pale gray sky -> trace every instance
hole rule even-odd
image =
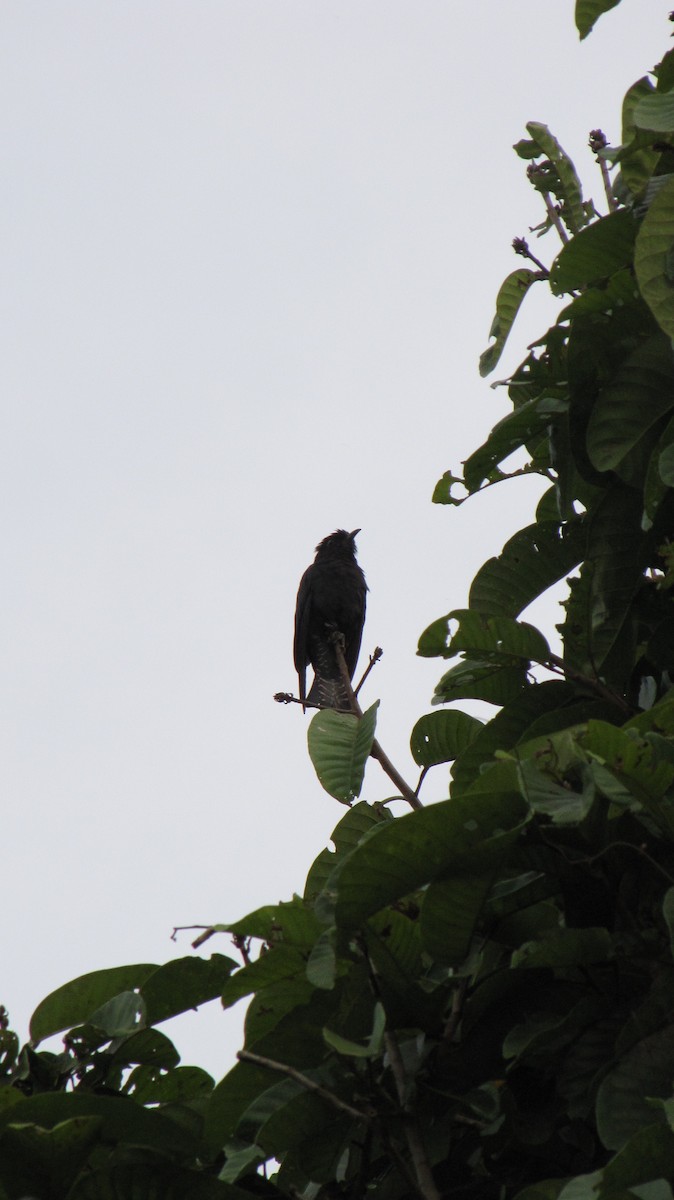
[[[227,921],[301,890],[308,867],[344,811],[322,791],[307,760],[304,717],[272,703],[274,691],[293,688],[292,623],[296,586],[317,541],[338,526],[362,526],[358,551],[371,588],[364,646],[386,650],[364,699],[381,699],[380,739],[403,772],[415,778],[407,743],[413,723],[426,710],[443,664],[415,658],[417,638],[429,621],[464,602],[476,567],[530,518],[537,485],[511,482],[457,511],[430,505],[435,479],[466,457],[507,409],[506,398],[477,376],[498,285],[518,264],[509,245],[542,215],[512,148],[531,118],[547,122],[583,170],[587,189],[601,206],[600,177],[585,142],[593,126],[619,141],[621,95],[670,47],[667,5],[626,0],[580,45],[573,27],[573,1],[371,0],[4,0],[0,45],[3,181],[1,510],[4,581],[1,595],[3,736],[3,1002],[23,1034],[32,1009],[51,989],[86,971],[136,961],[163,961],[190,948],[168,940],[173,925]],[[221,1075],[238,1043],[239,1015],[221,1015],[216,1004],[171,1029],[183,1057]],[[532,297],[499,375],[514,367],[555,309]],[[392,790],[371,762],[367,796],[380,799]],[[441,796],[447,776],[439,768],[426,794]],[[548,634],[558,615],[550,603],[538,615]],[[550,237],[535,248],[547,262],[558,249]]]

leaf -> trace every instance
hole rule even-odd
[[[520,268],[507,276],[499,290],[496,301],[496,311],[490,331],[490,336],[496,340],[480,355],[479,366],[480,374],[483,378],[494,369],[500,358],[507,339],[526,292],[539,276],[534,272],[525,268]]]
[[[127,1085],[129,1092],[137,1103],[145,1105],[153,1104],[183,1103],[210,1096],[214,1087],[214,1080],[206,1071],[199,1067],[191,1066],[178,1066],[165,1073],[154,1067],[145,1065],[135,1069],[129,1078]]]
[[[63,1121],[51,1129],[43,1129],[34,1124],[15,1125],[4,1129],[0,1137],[0,1178],[14,1196],[66,1196],[80,1171],[85,1165],[91,1150],[99,1139],[101,1123],[97,1117],[77,1117]]]
[[[387,808],[380,805],[370,805],[364,802],[358,802],[343,817],[333,831],[331,837],[335,849],[325,848],[313,863],[308,875],[304,891],[304,900],[313,901],[323,889],[330,875],[340,860],[347,855],[374,826],[393,820],[392,815]]]
[[[653,92],[643,97],[636,105],[633,114],[634,124],[640,128],[657,132],[674,132],[674,94],[670,92]]]
[[[137,992],[125,991],[108,1001],[88,1017],[87,1023],[105,1034],[110,1038],[126,1037],[142,1028],[145,1023],[145,1005],[141,997]]]
[[[663,901],[663,913],[668,929],[670,940],[670,950],[674,958],[674,887],[670,887],[665,894]]]
[[[638,1185],[661,1178],[671,1180],[674,1176],[674,1133],[659,1124],[653,1124],[636,1132],[604,1168],[601,1174],[601,1196],[628,1189],[637,1189]]]
[[[584,556],[586,533],[582,520],[562,524],[558,520],[535,523],[519,531],[507,542],[499,556],[488,559],[477,573],[471,586],[469,600],[470,608],[487,615],[516,618],[530,603],[571,571]]]
[[[374,1008],[373,1028],[365,1046],[348,1040],[326,1028],[322,1032],[327,1045],[343,1056],[354,1058],[374,1058],[380,1053],[386,1024],[386,1014],[381,1002],[376,1001]]]
[[[329,794],[342,803],[349,804],[359,795],[362,785],[365,767],[373,742],[376,724],[377,700],[360,719],[354,715],[327,709],[319,711],[311,722],[308,731],[308,749],[315,770],[321,784]]]
[[[237,964],[231,958],[214,953],[210,958],[204,959],[194,955],[170,961],[150,975],[140,989],[146,1004],[148,1024],[156,1024],[219,997]]]
[[[535,661],[543,664],[550,659],[551,653],[547,641],[535,627],[525,622],[519,622],[509,617],[497,616],[487,616],[472,610],[456,610],[449,614],[450,619],[458,621],[459,625],[450,642],[449,651],[454,654],[462,651],[472,655],[478,653],[486,658],[493,657],[494,661],[512,664],[513,659],[525,662]]]
[[[587,36],[600,16],[618,4],[621,0],[576,0],[575,15],[575,21],[581,40]]]
[[[526,668],[520,665],[514,666],[504,666],[486,660],[474,659],[464,659],[444,674],[436,686],[432,703],[436,704],[445,703],[467,698],[478,699],[501,706],[505,704],[520,692],[528,683]]]
[[[595,669],[609,682],[623,687],[632,668],[620,646],[619,636],[628,616],[633,599],[642,579],[648,546],[641,529],[641,502],[638,492],[619,483],[607,488],[592,510],[588,523],[588,542],[585,567],[590,567],[590,649]],[[611,675],[606,661],[617,646],[618,652]]]
[[[424,657],[442,657],[446,658],[452,656],[449,650],[449,632],[448,628],[449,614],[437,619],[422,633],[418,643],[417,655]]]
[[[541,435],[559,416],[567,411],[568,405],[567,401],[551,395],[543,395],[524,402],[498,422],[483,445],[471,454],[464,464],[464,484],[470,493],[477,491],[484,480],[492,479],[496,466],[515,451]]]
[[[79,977],[55,990],[40,1003],[31,1017],[30,1026],[30,1038],[35,1045],[53,1034],[86,1022],[92,1012],[124,990],[140,988],[149,976],[158,969],[156,964],[138,964],[92,972]]]
[[[668,488],[674,487],[674,415],[668,422],[660,436],[651,454],[644,481],[644,509],[641,526],[643,531],[647,531],[651,528],[658,509],[666,495]]]
[[[562,185],[564,202],[563,218],[568,228],[575,234],[588,220],[583,203],[581,183],[573,164],[547,126],[538,122],[528,122],[526,126],[528,132],[540,148],[542,153],[553,163]]]
[[[225,1008],[230,1006],[244,996],[253,992],[260,993],[269,986],[298,977],[303,980],[305,976],[306,966],[306,955],[298,948],[280,943],[243,967],[227,979],[222,988],[222,1003]]]
[[[611,1150],[618,1150],[637,1132],[657,1123],[659,1114],[663,1125],[666,1120],[664,1112],[654,1108],[647,1098],[659,1097],[666,1099],[671,1095],[674,1076],[674,1025],[669,1025],[637,1043],[604,1078],[597,1093],[596,1110],[597,1129],[604,1146]]]
[[[424,948],[437,962],[459,967],[467,956],[478,921],[489,895],[499,864],[496,858],[489,871],[481,873],[475,871],[458,875],[431,883],[424,894],[421,910],[421,931]],[[513,835],[503,835],[500,840],[503,856],[512,843]]]
[[[674,358],[670,341],[661,334],[657,334],[636,348],[623,362],[612,379],[599,393],[588,425],[587,442],[588,453],[593,464],[600,472],[614,469],[645,434],[649,430],[674,407]]]
[[[550,284],[552,291],[558,295],[577,290],[597,281],[606,279],[624,267],[630,266],[633,258],[636,226],[632,212],[627,208],[599,219],[580,231],[562,249],[551,267]]]
[[[480,872],[499,860],[501,850],[490,843],[491,839],[519,825],[526,815],[526,806],[517,793],[483,796],[478,803],[474,797],[462,797],[439,803],[399,818],[360,843],[335,873],[327,886],[336,897],[335,918],[339,926],[358,928],[367,917],[451,870]]]
[[[75,1118],[97,1118],[103,1140],[143,1145],[171,1156],[187,1157],[196,1153],[197,1141],[189,1130],[158,1111],[144,1108],[121,1096],[102,1096],[80,1091],[72,1093],[53,1093],[37,1094],[26,1098],[0,1115],[0,1131],[8,1125],[37,1125],[49,1130]]]
[[[151,1162],[115,1162],[93,1170],[80,1177],[66,1200],[250,1200],[250,1193],[225,1182],[207,1175],[180,1167],[175,1163],[167,1164],[159,1161]]]
[[[458,710],[453,710],[427,714],[421,717],[414,727],[410,743],[412,755],[418,766],[429,767],[454,760],[470,743],[482,728],[482,722],[471,716]]]
[[[661,328],[671,340],[674,335],[674,285],[670,259],[674,238],[674,179],[671,179],[655,196],[643,220],[636,239],[635,254],[635,271],[641,293]]]
[[[588,789],[581,794],[562,786],[554,781],[550,776],[539,770],[530,759],[519,760],[518,768],[521,781],[522,793],[535,812],[551,817],[554,824],[564,825],[577,824],[587,816],[590,810],[594,796],[594,789]]]
[[[610,935],[607,930],[601,927],[594,928],[572,929],[561,928],[551,931],[541,940],[527,942],[512,953],[511,964],[513,968],[539,968],[543,967],[562,968],[582,966],[605,961],[613,957],[613,947]]]

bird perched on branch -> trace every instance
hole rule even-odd
[[[350,677],[354,675],[359,653],[365,616],[367,588],[363,572],[355,560],[355,538],[360,529],[349,532],[340,529],[323,539],[317,547],[314,562],[303,574],[298,590],[295,617],[294,660],[299,679],[300,699],[304,709],[307,704],[350,711],[349,697],[340,672],[335,650],[335,636],[343,635],[343,650]],[[307,696],[306,691],[306,669],[310,662],[314,670],[314,680]]]

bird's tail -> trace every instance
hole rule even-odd
[[[334,648],[329,642],[324,641],[314,647],[313,663],[315,672],[313,682],[307,697],[307,703],[323,708],[330,708],[342,711],[352,711],[350,696],[340,671]]]

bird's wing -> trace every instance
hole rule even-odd
[[[294,663],[299,677],[300,700],[304,702],[306,695],[306,670],[309,658],[308,636],[309,632],[311,609],[311,581],[312,565],[304,573],[301,579],[297,595],[295,616],[294,655]]]
[[[355,673],[361,645],[366,609],[366,588],[363,582],[361,597],[362,606],[358,621],[351,636],[348,640],[345,652],[345,659],[351,680]]]

